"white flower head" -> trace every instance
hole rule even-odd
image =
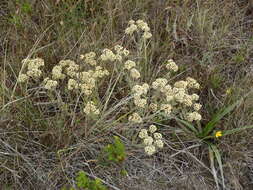
[[[192,101],[198,101],[199,100],[199,96],[197,94],[193,94],[191,95]]]
[[[150,39],[152,36],[153,35],[149,32],[144,32],[142,37],[145,39]]]
[[[161,110],[164,111],[165,114],[169,115],[171,113],[172,109],[172,108],[171,104],[162,104],[161,106]]]
[[[197,112],[191,112],[193,113],[188,113],[186,117],[186,120],[190,122],[196,121],[200,121],[202,118],[202,116]]]
[[[193,106],[193,107],[195,111],[199,111],[202,107],[202,105],[198,103],[195,103]]]
[[[147,137],[148,137],[148,131],[145,129],[141,129],[141,132],[140,130],[138,137],[139,135],[139,138],[143,139]]]
[[[156,151],[156,149],[154,145],[148,145],[150,146],[146,146],[144,150],[145,150],[146,154],[150,156],[151,155],[153,155]]]
[[[153,141],[153,138],[149,136],[145,138],[144,138],[143,142],[145,146],[146,145],[149,146],[147,145],[152,145]]]
[[[18,77],[17,81],[20,83],[23,83],[28,81],[29,79],[29,77],[25,74],[20,74]]]
[[[139,79],[141,75],[140,74],[140,73],[137,69],[133,68],[130,70],[130,76],[134,79]]]
[[[154,133],[153,135],[156,140],[161,139],[162,139],[162,134],[160,133],[156,133],[158,132]]]
[[[138,97],[140,96],[135,96],[134,100],[134,104],[138,107],[142,108],[146,108],[145,107],[147,103],[147,100],[143,98]]]
[[[154,103],[151,103],[149,106],[149,107],[152,112],[156,112],[158,109],[158,105]]]
[[[172,71],[177,72],[178,71],[178,67],[176,63],[171,59],[170,58],[167,62],[166,67],[169,71]]]
[[[133,113],[133,114],[129,116],[129,121],[135,123],[142,123],[143,121],[139,114],[137,113]]]
[[[127,60],[124,65],[124,68],[128,70],[129,70],[136,66],[136,63],[134,61],[128,60]]]
[[[161,89],[165,87],[168,81],[166,80],[168,79],[163,78],[159,78],[155,80],[152,84],[152,88],[156,89],[160,88]]]
[[[88,101],[83,111],[88,115],[92,114],[97,115],[100,113],[99,109],[97,109],[93,101],[89,101],[89,103]]]
[[[186,88],[188,84],[188,82],[186,81],[180,80],[182,81],[178,81],[174,83],[174,87],[179,88],[181,88],[186,89]]]
[[[100,57],[102,61],[115,61],[116,57],[114,53],[110,50],[108,49],[104,49],[101,56]]]
[[[154,125],[150,125],[149,127],[149,131],[150,133],[154,133],[157,129],[158,128]]]
[[[53,90],[57,87],[58,83],[57,81],[48,79],[48,81],[47,79],[44,87],[44,88],[48,90]]]
[[[134,24],[130,24],[130,26],[125,29],[125,33],[129,35],[132,35],[136,30],[137,32],[137,26]]]
[[[154,145],[159,148],[163,148],[164,144],[162,140],[160,139],[156,140],[155,139]]]

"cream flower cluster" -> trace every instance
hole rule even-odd
[[[131,122],[136,123],[142,123],[143,121],[143,120],[139,114],[135,112],[134,114],[133,112],[133,114],[129,116],[128,120]]]
[[[44,88],[48,90],[52,90],[56,89],[56,88],[58,84],[58,82],[54,80],[52,80],[47,77],[48,78],[45,78],[43,82],[44,86]]]
[[[97,109],[93,101],[91,101],[87,102],[87,103],[84,109],[83,108],[84,113],[88,115],[92,114],[96,115],[100,114],[100,113],[99,109]]]
[[[116,59],[116,55],[113,53],[114,52],[109,49],[104,49],[102,52],[101,56],[100,57],[102,61],[115,61]]]
[[[67,76],[70,77],[75,76],[76,72],[78,71],[79,67],[74,61],[70,60],[61,60],[58,64],[54,66],[51,72],[51,79],[50,77],[46,77],[43,81],[42,84],[44,87],[46,89],[50,91],[53,90],[55,90],[58,85],[60,80],[64,80]]]
[[[91,66],[95,66],[97,63],[95,59],[96,55],[96,53],[94,52],[90,52],[83,55],[80,55],[80,59],[83,60],[84,60],[85,63],[91,65]]]
[[[168,80],[165,78],[156,78],[152,83],[150,88],[148,84],[144,83],[143,85],[137,84],[132,87],[132,91],[134,99],[134,105],[138,108],[145,108],[148,106],[150,111],[154,113],[158,111],[162,112],[166,115],[170,116],[175,113],[181,112],[185,113],[184,118],[190,121],[193,121],[201,119],[201,117],[195,114],[202,108],[201,104],[197,103],[199,96],[196,94],[188,94],[193,89],[199,89],[200,87],[199,83],[193,78],[187,77],[187,80],[181,80],[177,81],[172,85],[168,84]],[[136,63],[128,60],[125,64],[125,69],[129,70],[133,69]],[[151,88],[156,92],[151,91],[150,96],[146,95]],[[171,65],[176,65],[173,61]],[[151,100],[148,102],[147,96]],[[193,110],[194,114],[191,114],[190,114]],[[177,70],[175,66],[174,71]]]
[[[60,83],[60,81],[66,79],[67,81],[67,89],[71,91],[74,90],[79,90],[86,95],[91,95],[93,91],[96,87],[97,82],[104,77],[109,75],[108,70],[104,69],[100,66],[97,66],[96,58],[96,54],[94,52],[90,52],[80,56],[81,60],[82,60],[90,66],[94,68],[87,71],[83,71],[83,68],[88,65],[81,66],[71,60],[62,60],[56,65],[52,69],[51,73],[51,77],[46,77],[42,83],[45,89],[50,90],[54,90]],[[36,70],[45,63],[37,59],[32,61],[27,62],[28,64],[28,70]],[[19,76],[19,81],[23,81],[28,80],[28,75],[23,74]]]
[[[159,78],[155,80],[152,84],[152,88],[155,89],[163,89],[166,85],[168,81],[166,80],[168,79],[163,78]]]
[[[140,72],[135,68],[132,68],[130,71],[130,76],[134,79],[139,79],[141,76]]]
[[[101,54],[100,59],[105,62],[106,61],[110,61],[112,62],[118,60],[116,61],[122,62],[123,58],[128,56],[129,55],[129,51],[125,48],[121,47],[123,46],[117,45],[113,47],[115,48],[114,49],[116,53],[115,54],[112,50],[108,49],[104,49]]]
[[[155,103],[150,103],[149,106],[150,111],[154,113],[158,110],[158,105]]]
[[[129,52],[128,50],[119,45],[116,45],[114,48],[114,50],[117,52],[115,53],[109,49],[105,49],[103,50],[101,55],[100,58],[103,61],[112,61],[112,62],[116,60],[120,61],[121,62],[124,56],[128,56]]]
[[[148,130],[144,129],[141,129],[138,136],[143,140],[143,143],[145,147],[144,149],[146,154],[148,155],[152,155],[153,154],[159,149],[163,148],[164,144],[162,139],[162,135],[163,134],[155,132],[157,131],[157,127],[154,125],[150,125]]]
[[[141,76],[140,72],[134,67],[136,67],[136,63],[134,61],[128,60],[124,63],[124,69],[127,69],[129,71],[131,78],[135,79],[139,79]]]
[[[137,107],[141,108],[145,108],[145,107],[147,104],[147,100],[148,99],[141,97],[146,95],[149,89],[149,85],[146,83],[142,84],[144,85],[137,85],[133,86],[132,91],[134,98],[134,103]]]
[[[61,79],[65,79],[66,75],[62,73],[63,71],[62,66],[61,65],[57,65],[53,67],[52,72],[52,79],[57,80]]]
[[[151,32],[150,34],[150,29],[147,23],[142,20],[133,21],[135,20],[130,20],[128,24],[130,25],[125,29],[125,33],[129,35],[131,35],[136,31],[141,31],[143,32],[142,37],[142,38],[147,39],[151,38],[152,36]]]
[[[157,78],[152,82],[151,86],[153,90],[150,94],[149,98],[150,98],[149,110],[154,113],[162,112],[169,116],[179,113],[183,113],[183,118],[191,122],[197,120],[201,120],[201,116],[198,112],[202,106],[201,104],[197,103],[199,97],[196,93],[190,94],[191,91],[195,89],[199,89],[200,87],[199,83],[194,79],[190,77],[187,77],[186,80],[181,80],[177,81],[172,85],[168,84],[168,80],[165,78]],[[171,70],[176,72],[178,70],[178,66],[176,64],[173,60],[169,60],[167,64],[167,68]],[[138,85],[134,87],[136,94],[139,90],[141,93],[141,86]]]
[[[176,63],[171,59],[169,59],[166,64],[166,68],[170,71],[178,72],[176,71],[178,71],[178,67]]]
[[[75,73],[75,76],[69,79],[68,82],[68,89],[71,90],[80,90],[86,95],[91,95],[96,86],[96,82],[100,80],[104,77],[109,75],[109,74],[108,70],[104,69],[100,66],[97,66],[93,69],[95,70],[81,71],[79,69],[79,71]]]
[[[191,122],[195,121],[199,121],[203,118],[202,117],[199,113],[195,111],[195,112],[188,113],[186,117],[187,120]]]
[[[34,59],[26,59],[22,60],[22,64],[24,64],[24,68],[26,71],[26,73],[20,73],[18,77],[17,81],[21,83],[27,82],[30,78],[34,79],[38,79],[40,78],[42,74],[41,67],[45,66],[44,65],[44,60],[40,58],[36,58]]]
[[[137,64],[133,61],[129,60],[127,60],[124,65],[124,68],[128,70],[129,70],[135,67],[136,65]]]
[[[187,77],[186,80],[188,87],[191,88],[199,89],[200,88],[200,84],[194,79],[190,77]]]
[[[141,96],[135,96],[134,99],[134,103],[137,107],[144,108],[145,108],[145,107],[147,104],[147,100],[144,98],[139,97]]]
[[[137,96],[146,95],[149,89],[149,85],[146,83],[142,84],[144,85],[137,85],[133,86],[132,91],[132,93],[135,95],[133,96]]]
[[[181,110],[183,109],[188,112],[191,113],[191,109],[195,110],[194,114],[187,114],[186,119],[189,121],[200,120],[201,118],[200,114],[196,115],[197,111],[201,110],[202,105],[196,102],[199,98],[198,94],[192,93],[194,94],[189,94],[190,90],[196,88],[194,89],[199,89],[200,86],[195,79],[191,78],[188,77],[184,82],[184,80],[176,81],[173,86],[166,84],[166,80],[165,79],[162,83],[161,80],[157,81],[155,81],[152,85],[153,88],[159,90],[163,95],[163,96],[167,103],[163,104],[161,104],[160,110],[167,114],[168,115],[174,110]]]
[[[80,66],[73,61],[71,60],[64,60],[60,61],[58,65],[54,66],[52,70],[52,79],[57,80],[61,80],[66,78],[67,76],[68,80],[67,85],[67,89],[71,91],[74,90],[79,90],[85,94],[86,95],[91,95],[96,86],[96,82],[104,77],[109,75],[109,74],[108,70],[104,69],[100,66],[95,66],[97,65],[96,58],[95,60],[96,55],[94,52],[90,52],[80,56],[81,60],[84,60],[84,62],[91,66],[94,66],[94,68],[87,71],[83,71],[81,66]]]
[[[116,57],[119,56],[125,56],[125,57],[129,55],[129,51],[125,48],[120,45],[116,45],[115,44],[114,49],[116,52]]]
[[[162,110],[165,114],[170,115],[170,114],[172,110],[172,106],[169,104],[162,104],[161,107],[161,112]]]

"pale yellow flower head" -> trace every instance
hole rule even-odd
[[[165,114],[169,115],[171,113],[172,109],[172,108],[171,104],[162,104],[161,106],[161,110],[164,111]]]
[[[125,33],[129,35],[132,35],[136,30],[137,32],[137,26],[134,24],[130,24],[130,26],[125,29]]]
[[[156,140],[155,139],[154,145],[159,148],[160,148],[160,149],[164,147],[164,144],[162,140],[160,139]]]
[[[202,118],[202,116],[197,112],[191,112],[193,113],[188,113],[186,117],[186,119],[190,122],[196,121],[200,121]]]
[[[84,113],[88,115],[92,114],[97,115],[100,113],[99,109],[97,109],[93,101],[91,101],[87,102],[87,103],[83,111],[84,111]]]
[[[140,73],[137,69],[133,68],[130,70],[130,76],[134,79],[139,79],[141,75],[140,74]]]
[[[145,108],[146,104],[147,104],[147,100],[143,98],[142,98],[139,96],[135,96],[134,99],[134,103],[137,107],[144,108]]]
[[[198,103],[195,103],[193,106],[193,107],[195,111],[199,111],[201,109],[202,105]]]
[[[136,65],[137,64],[133,61],[129,60],[127,60],[124,65],[124,68],[128,70],[129,70],[135,67]]]
[[[102,61],[115,61],[116,57],[114,53],[110,50],[108,49],[104,49],[100,57]]]
[[[158,109],[158,105],[154,103],[151,103],[149,106],[149,107],[152,112],[156,112]]]
[[[42,71],[38,69],[32,69],[27,71],[27,75],[32,78],[37,79],[41,77],[42,73]]]
[[[165,87],[168,81],[166,80],[168,79],[162,78],[157,78],[152,84],[152,88],[156,89],[160,88],[161,89]]]
[[[188,84],[188,82],[186,81],[180,80],[182,81],[178,81],[174,83],[174,87],[179,88],[181,88],[186,89],[186,88]]]
[[[57,81],[48,79],[48,81],[47,79],[44,87],[44,88],[48,90],[53,90],[57,87],[58,83]]]
[[[141,132],[140,130],[138,137],[139,135],[139,138],[143,139],[147,137],[148,137],[148,131],[145,129],[141,129]]]
[[[144,149],[147,155],[149,155],[149,156],[154,154],[156,151],[156,149],[154,145],[148,145],[150,146],[146,146]]]
[[[144,145],[150,146],[148,145],[152,145],[153,141],[153,138],[149,136],[145,138],[144,139],[143,141]]]
[[[153,35],[149,32],[144,32],[142,37],[145,39],[150,39],[152,36]]]
[[[162,139],[162,134],[160,133],[156,133],[158,132],[154,133],[154,135],[153,135],[156,140],[161,139]]]
[[[130,115],[128,120],[131,122],[136,123],[142,123],[143,121],[139,114],[137,113],[132,113],[134,114]]]
[[[170,71],[178,72],[176,71],[178,71],[178,67],[176,63],[171,59],[169,59],[166,64],[166,68]]]
[[[62,66],[58,65],[57,65],[53,67],[52,72],[52,78],[55,80],[63,79],[67,76],[66,75],[62,73]]]
[[[149,132],[152,133],[156,132],[157,128],[155,125],[150,125],[149,128]]]
[[[69,79],[68,82],[68,90],[78,89],[78,85],[77,81],[73,79]]]
[[[18,77],[17,81],[20,83],[23,83],[28,81],[29,79],[29,77],[25,74],[20,74]]]

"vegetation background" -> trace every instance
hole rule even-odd
[[[71,126],[71,120],[65,116],[53,115],[57,111],[53,105],[45,106],[53,114],[46,119],[42,107],[36,97],[24,96],[20,87],[13,91],[21,65],[21,61],[29,55],[43,58],[47,64],[48,71],[62,59],[76,59],[81,53],[93,50],[99,51],[105,47],[111,47],[120,42],[129,19],[143,19],[148,23],[151,29],[153,41],[149,50],[152,66],[158,68],[160,62],[169,58],[173,58],[180,68],[199,81],[202,87],[200,97],[200,101],[203,106],[202,113],[204,123],[208,122],[214,113],[222,107],[232,103],[251,90],[253,85],[253,64],[252,60],[253,40],[253,17],[252,2],[243,0],[109,0],[2,0],[0,4],[0,81],[0,189],[60,189],[64,187],[68,188],[75,183],[76,173],[81,170],[87,172],[91,178],[97,177],[103,180],[106,184],[110,184],[109,189],[139,190],[146,189],[154,190],[183,189],[212,190],[217,188],[211,171],[207,146],[200,146],[199,139],[186,135],[173,135],[166,137],[166,145],[162,151],[150,157],[146,156],[141,149],[132,144],[131,140],[124,137],[118,130],[87,137],[82,132],[86,126],[81,123]],[[235,134],[213,140],[221,152],[226,189],[242,189],[249,190],[253,189],[253,130],[248,130]],[[232,129],[253,123],[253,100],[252,95],[219,122],[217,126],[218,130]],[[97,164],[99,155],[103,147],[112,141],[112,135],[119,135],[126,147],[127,156],[123,163],[110,166],[101,166]]]

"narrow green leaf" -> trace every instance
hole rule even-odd
[[[212,146],[208,146],[209,150],[209,153],[210,165],[214,179],[217,187],[217,190],[219,190],[219,186],[218,179],[214,163],[214,153],[211,147]]]
[[[190,130],[196,134],[198,134],[198,131],[197,130],[193,125],[186,121],[176,118],[177,122],[178,121],[190,129],[192,129]]]
[[[211,147],[214,153],[218,163],[220,170],[221,174],[222,182],[223,189],[225,189],[225,185],[224,178],[223,168],[222,164],[221,157],[220,153],[217,147],[218,146],[212,145],[211,146]]]
[[[216,114],[212,119],[210,122],[208,122],[204,128],[202,133],[201,134],[202,137],[204,137],[208,135],[214,128],[217,122],[221,120],[224,116],[230,112],[240,103],[241,103],[242,99],[241,99],[237,101],[231,105],[224,109],[223,109]]]
[[[229,130],[223,131],[223,136],[232,134],[243,131],[244,130],[253,128],[253,125],[248,125],[250,126],[246,126],[242,127]]]

